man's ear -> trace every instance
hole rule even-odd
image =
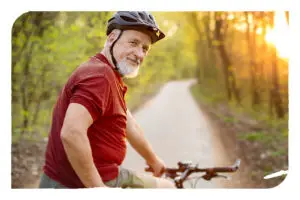
[[[114,31],[114,30],[108,35],[108,39],[107,40],[110,47],[115,40],[116,40],[119,33],[118,31]]]

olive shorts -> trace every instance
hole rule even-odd
[[[112,180],[103,183],[109,187],[130,188],[156,188],[157,186],[157,178],[153,177],[152,175],[141,173],[135,172],[131,170],[120,167],[118,177]],[[61,189],[68,188],[48,177],[47,175],[43,173],[41,177],[39,188],[52,188]]]

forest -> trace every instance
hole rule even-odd
[[[195,11],[193,12],[151,12],[156,18],[157,22],[166,35],[165,39],[152,46],[148,56],[141,67],[139,76],[134,79],[126,79],[125,82],[129,89],[126,95],[128,107],[135,110],[150,96],[156,93],[163,84],[169,81],[195,78],[198,82],[192,89],[193,93],[204,106],[225,108],[235,115],[217,115],[227,123],[244,125],[240,116],[246,116],[250,119],[254,120],[256,125],[263,128],[237,135],[241,139],[252,141],[275,143],[272,145],[284,144],[278,149],[272,149],[270,156],[283,156],[283,162],[280,167],[287,166],[288,114],[288,103],[289,17],[289,12],[212,12]],[[17,144],[23,140],[37,141],[47,137],[51,122],[52,109],[55,104],[57,97],[64,84],[75,68],[102,50],[106,39],[106,23],[114,12],[28,12],[21,15],[15,22],[12,29],[12,65],[11,69],[12,97],[12,143]],[[265,171],[271,172],[272,168],[266,167]]]

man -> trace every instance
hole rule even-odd
[[[141,129],[127,108],[124,98],[127,88],[124,84],[122,78],[132,78],[138,74],[139,67],[149,50],[150,45],[165,37],[158,27],[152,15],[147,12],[123,12],[118,12],[108,21],[107,32],[107,40],[101,53],[97,54],[87,62],[79,66],[73,73],[62,90],[53,111],[53,119],[46,152],[46,160],[43,168],[44,172],[41,178],[40,188],[81,188],[104,187],[132,187],[141,188],[174,187],[171,182],[160,177],[165,167],[164,162],[155,154],[150,145],[144,137]],[[147,164],[153,169],[154,176],[134,172],[120,167],[125,156],[126,150],[126,139],[139,154],[145,159]]]

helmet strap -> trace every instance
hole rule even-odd
[[[117,71],[120,73],[119,70],[119,68],[118,68],[116,60],[113,54],[113,48],[116,42],[118,41],[121,36],[123,32],[123,30],[121,30],[121,31],[117,38],[113,43],[110,48],[110,52],[112,59],[114,65]],[[123,75],[121,74],[120,74],[121,76]]]

